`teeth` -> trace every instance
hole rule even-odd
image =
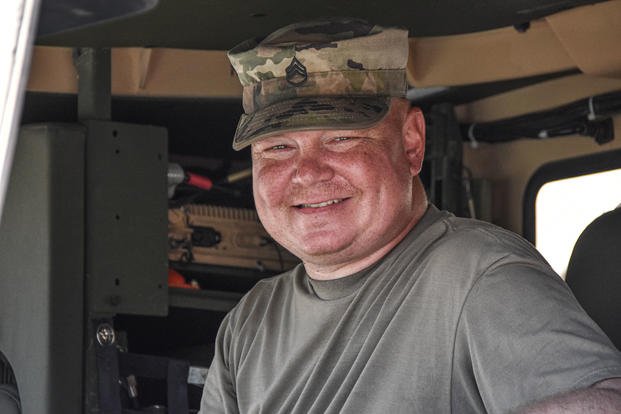
[[[333,199],[335,200],[330,200],[319,203],[313,204],[301,204],[302,209],[303,208],[316,208],[325,207],[334,204],[340,203],[343,200],[339,199]]]

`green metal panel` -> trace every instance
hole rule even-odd
[[[86,262],[88,308],[91,314],[119,314],[166,315],[168,311],[167,262],[167,136],[165,128],[99,121],[86,121],[87,130],[86,183]]]
[[[84,167],[85,129],[79,126],[42,124],[23,127],[19,135],[4,214],[0,227],[0,347],[13,366],[25,414],[76,414],[82,412],[82,370],[84,239]]]

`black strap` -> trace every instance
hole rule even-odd
[[[98,376],[99,408],[101,414],[121,414],[122,410],[120,398],[119,379],[119,373],[118,352],[115,346],[110,345],[106,346],[98,346],[96,350],[96,356]]]
[[[189,409],[187,383],[189,368],[189,364],[187,361],[183,361],[170,359],[168,363],[168,376],[167,381],[168,403],[168,414],[187,414]]]

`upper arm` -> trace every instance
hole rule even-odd
[[[231,329],[230,325],[231,313],[229,313],[222,322],[217,334],[214,358],[209,369],[202,395],[200,413],[205,414],[236,414],[239,412],[233,375],[229,362],[229,356],[231,340]]]
[[[539,400],[552,395],[591,386],[604,378],[621,376],[621,355],[597,326],[581,308],[563,281],[545,267],[534,262],[523,261],[499,266],[479,279],[467,298],[459,324],[456,346],[462,354],[466,354],[475,385],[487,410],[493,412],[504,412],[529,402]]]

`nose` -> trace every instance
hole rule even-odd
[[[325,157],[319,149],[311,152],[299,155],[297,161],[296,159],[295,172],[293,178],[293,182],[297,184],[309,185],[318,182],[322,182],[329,181],[334,175],[334,171]]]

